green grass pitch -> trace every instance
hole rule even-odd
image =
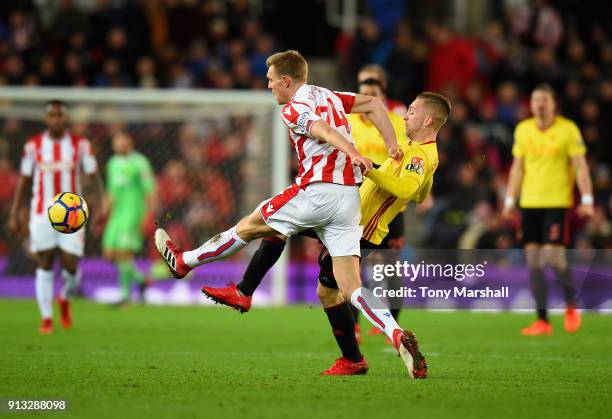
[[[450,312],[403,311],[401,323],[416,332],[430,366],[430,377],[423,381],[410,381],[400,361],[379,336],[364,336],[363,351],[370,363],[370,372],[364,377],[321,377],[317,374],[339,356],[321,307],[255,308],[244,316],[225,308],[136,306],[119,310],[79,300],[74,307],[75,327],[69,331],[57,329],[53,336],[38,335],[38,314],[35,301],[0,300],[0,399],[68,399],[69,411],[32,415],[37,417],[124,418],[192,417],[197,418],[480,418],[605,418],[612,412],[611,382],[612,376],[612,317],[586,314],[582,331],[573,336],[563,332],[561,317],[553,317],[555,332],[552,337],[524,338],[517,331],[533,318],[527,315]],[[14,417],[29,417],[26,412]]]

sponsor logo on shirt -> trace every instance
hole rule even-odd
[[[422,158],[416,157],[412,157],[411,162],[406,166],[406,170],[410,172],[413,172],[419,174],[424,174],[424,161]]]
[[[40,162],[39,167],[42,172],[59,172],[72,170],[75,166],[73,161],[58,161],[54,162]]]
[[[308,128],[309,128],[308,119],[310,116],[310,112],[306,111],[301,114],[298,120],[297,124],[299,129],[303,132],[307,132]]]

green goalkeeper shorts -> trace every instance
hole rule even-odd
[[[127,223],[121,220],[114,219],[116,220],[110,220],[106,226],[103,237],[102,245],[104,250],[127,250],[136,253],[142,249],[143,243],[143,237],[141,229],[141,223]]]

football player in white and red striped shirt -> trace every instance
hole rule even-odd
[[[299,170],[294,184],[278,195],[261,203],[257,209],[230,229],[214,237],[195,250],[182,251],[170,238],[165,230],[157,229],[155,236],[156,246],[175,277],[182,278],[194,267],[229,257],[257,238],[282,235],[291,236],[305,229],[313,228],[330,253],[340,293],[336,293],[338,305],[350,300],[368,319],[391,339],[408,369],[410,376],[414,377],[414,358],[420,356],[413,333],[402,330],[382,302],[361,285],[359,267],[361,228],[360,199],[357,184],[361,182],[362,173],[371,169],[373,163],[359,154],[350,136],[351,129],[346,117],[346,112],[366,113],[380,132],[391,156],[399,160],[403,157],[383,103],[376,97],[334,92],[324,88],[307,84],[307,62],[296,50],[274,54],[268,58],[268,87],[283,107],[281,112],[284,123],[288,126],[291,139],[298,158]]]
[[[45,104],[44,123],[48,129],[26,141],[24,148],[20,168],[20,176],[11,208],[9,220],[9,228],[16,237],[29,233],[31,251],[35,254],[37,263],[35,289],[42,320],[41,333],[53,333],[52,311],[54,275],[52,269],[54,258],[59,247],[64,285],[57,299],[61,313],[61,322],[64,328],[71,328],[72,320],[69,298],[76,292],[80,279],[78,264],[84,250],[85,232],[84,228],[72,234],[62,234],[52,228],[47,215],[47,205],[54,196],[61,192],[81,193],[81,179],[83,174],[93,179],[99,189],[100,197],[103,197],[103,188],[96,160],[93,154],[89,140],[68,131],[68,108],[63,101],[53,100]],[[23,208],[26,191],[31,188],[31,195],[28,230],[20,219],[19,214]]]

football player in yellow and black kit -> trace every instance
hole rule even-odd
[[[579,130],[574,122],[555,113],[555,97],[553,89],[547,85],[540,85],[532,92],[530,105],[533,117],[522,121],[516,126],[513,156],[503,213],[503,217],[510,218],[520,191],[520,202],[522,225],[522,238],[531,278],[531,288],[535,299],[538,318],[534,323],[522,330],[522,335],[550,335],[553,330],[547,316],[547,285],[544,272],[546,266],[553,266],[558,281],[563,289],[567,306],[564,324],[566,331],[572,333],[577,331],[582,323],[576,307],[576,291],[568,266],[565,249],[569,245],[570,234],[569,217],[573,201],[574,177],[581,194],[581,204],[577,211],[583,216],[590,216],[593,212],[592,184],[585,156],[586,150]]]
[[[438,164],[436,141],[437,134],[440,128],[446,121],[450,112],[450,102],[443,96],[429,92],[422,92],[410,105],[404,118],[405,132],[411,142],[404,144],[402,162],[388,158],[378,169],[373,169],[366,174],[367,178],[360,188],[363,232],[362,241],[362,249],[378,249],[389,231],[389,224],[406,206],[409,201],[421,202],[430,192],[433,182],[433,176]],[[359,348],[354,331],[355,321],[349,304],[339,290],[333,275],[330,256],[324,248],[318,260],[321,268],[318,280],[317,293],[326,313],[342,355],[323,375],[353,375],[367,373],[368,365]],[[217,302],[230,306],[242,312],[248,311],[251,305],[252,293],[245,295],[242,290],[247,287],[254,291],[260,283],[266,273],[280,256],[281,249],[275,254],[271,253],[272,246],[259,248],[252,258],[242,281],[237,287],[234,283],[224,288],[203,287],[203,293]],[[423,361],[425,374],[419,378],[425,378],[426,372],[425,360],[420,353],[414,358]],[[284,243],[281,237],[274,239]]]

